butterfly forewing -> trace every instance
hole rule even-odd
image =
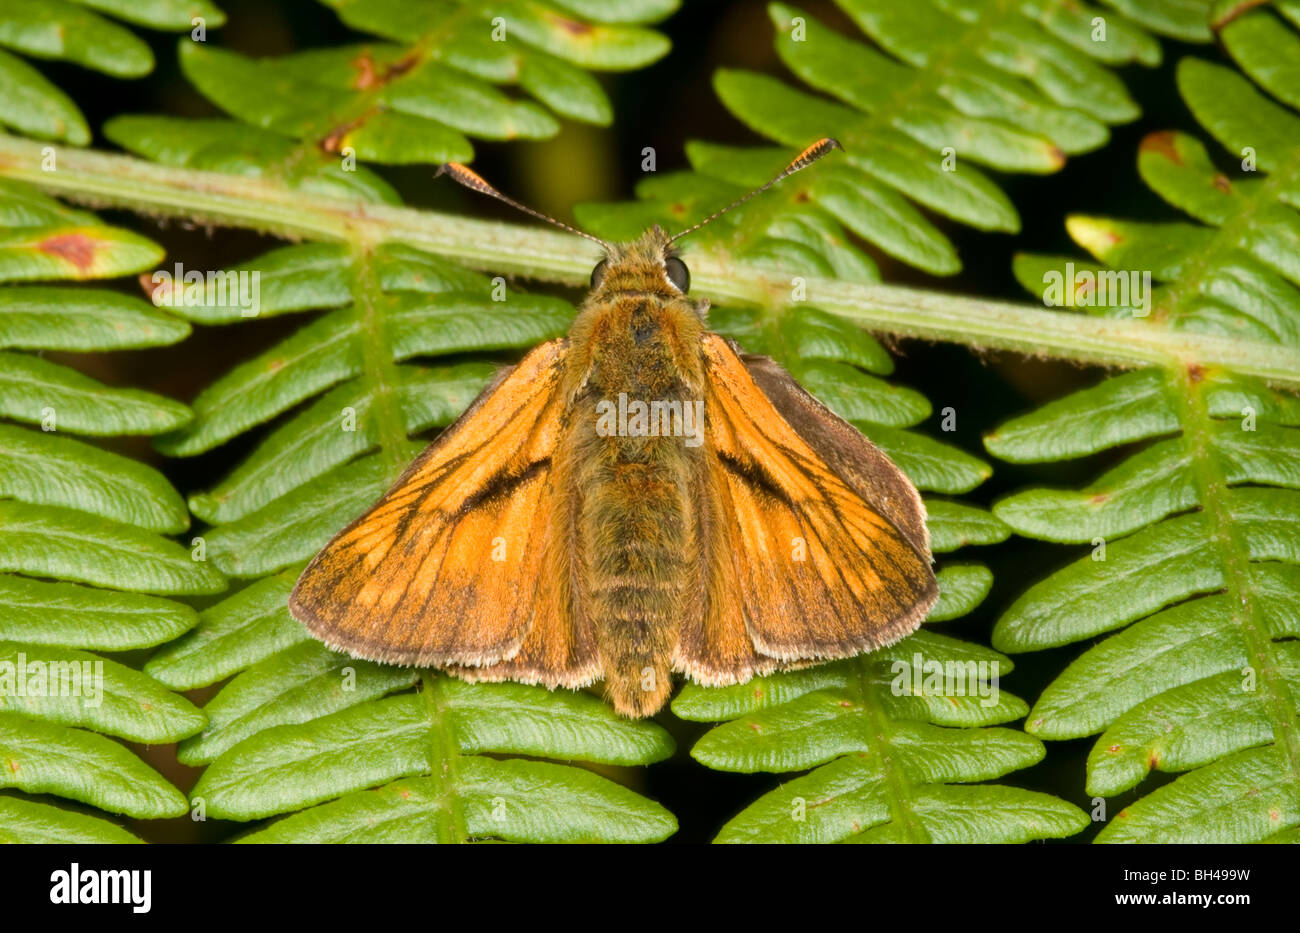
[[[924,539],[924,512],[914,492],[889,503],[893,518],[852,487],[871,483],[873,475],[896,486],[866,454],[846,448],[824,457],[785,419],[726,340],[711,334],[704,339],[714,482],[721,522],[718,552],[727,554],[719,572],[730,574],[742,605],[747,630],[759,654],[782,661],[846,657],[891,643],[915,629],[938,595]],[[839,419],[820,406],[802,411],[807,431],[825,449]],[[827,460],[848,461],[858,476],[843,478]]]
[[[359,656],[395,663],[427,665],[484,665],[516,655],[536,617],[557,618],[565,626],[568,610],[555,586],[541,586],[556,505],[552,466],[563,413],[561,386],[567,341],[559,340],[540,345],[486,389],[463,416],[420,456],[371,510],[359,518],[325,547],[302,574],[290,599],[291,612],[319,638]]]

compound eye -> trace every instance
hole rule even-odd
[[[690,279],[689,269],[679,257],[670,256],[665,259],[664,264],[667,277],[671,284],[679,291],[684,294],[689,291]]]
[[[591,289],[596,289],[600,284],[604,277],[607,267],[608,260],[601,259],[593,269],[591,274],[590,285]]]

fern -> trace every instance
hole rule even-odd
[[[0,691],[0,787],[71,801],[138,819],[173,817],[187,812],[186,796],[117,740],[155,745],[174,742],[200,731],[206,719],[191,703],[122,661],[90,652],[119,653],[166,643],[195,625],[197,616],[187,605],[162,596],[209,593],[225,588],[222,575],[165,536],[187,529],[189,517],[178,494],[158,471],[63,433],[101,435],[150,434],[176,428],[191,417],[185,405],[139,390],[110,388],[60,363],[21,351],[106,351],[173,344],[189,334],[189,325],[121,292],[67,285],[17,285],[0,288],[0,415],[34,427],[0,423],[0,668],[9,680]],[[109,278],[141,270],[157,261],[162,252],[153,243],[7,181],[0,186],[0,278],[9,283]],[[7,841],[132,841],[134,837],[111,820],[41,798],[0,792],[0,839]]]
[[[546,108],[571,119],[606,125],[612,116],[607,96],[585,69],[632,69],[648,64],[667,52],[668,42],[654,31],[628,22],[658,19],[676,9],[676,0],[558,5],[513,0],[489,6],[458,0],[323,0],[347,25],[377,38],[364,44],[302,52],[276,59],[251,61],[233,52],[182,40],[178,55],[186,76],[200,92],[233,117],[268,133],[254,144],[273,149],[276,136],[295,141],[289,161],[313,150],[321,160],[340,155],[386,164],[470,161],[475,153],[466,135],[489,139],[544,138],[559,132],[559,123]],[[212,136],[206,147],[237,151],[242,128],[204,120],[195,129]],[[540,103],[512,99],[493,85],[515,82]]]
[[[1300,822],[1300,733],[1297,729],[1300,542],[1300,405],[1257,382],[1190,360],[1116,377],[1014,420],[986,438],[995,455],[1019,462],[1059,460],[1159,437],[1081,490],[1028,490],[1000,501],[994,512],[1021,534],[1057,541],[1093,541],[1094,552],[1030,588],[997,623],[993,642],[1004,651],[1036,650],[1121,630],[1088,649],[1045,690],[1027,719],[1030,733],[1054,740],[1101,734],[1088,759],[1088,793],[1106,797],[1136,788],[1153,769],[1187,773],[1127,806],[1098,836],[1098,841],[1255,841],[1283,837]],[[1072,216],[1069,233],[1107,267],[1149,269],[1162,284],[1152,299],[1150,326],[1251,337],[1295,348],[1300,342],[1300,274],[1295,248],[1300,230],[1300,118],[1267,99],[1235,72],[1192,58],[1179,63],[1178,85],[1192,113],[1238,159],[1257,148],[1262,177],[1220,172],[1199,140],[1181,133],[1156,133],[1144,140],[1138,165],[1142,178],[1160,196],[1198,221],[1156,224]],[[1268,11],[1256,11],[1231,22],[1222,33],[1225,45],[1250,75],[1295,106],[1300,99],[1271,64],[1297,60],[1300,39]],[[1058,257],[1024,257],[1017,268],[1027,286]],[[1102,308],[1098,314],[1133,314],[1134,308]]]
[[[1020,841],[1076,833],[1086,820],[1076,808],[1049,796],[1000,786],[962,787],[957,783],[988,780],[1036,763],[1044,755],[1042,744],[1018,731],[985,727],[1022,718],[1028,706],[975,675],[957,686],[924,678],[931,665],[955,666],[985,678],[1012,670],[1009,659],[995,652],[927,630],[873,655],[810,670],[766,676],[736,687],[707,689],[687,685],[671,706],[675,715],[695,721],[728,721],[701,737],[691,755],[706,766],[727,771],[810,771],[757,800],[723,827],[718,842]],[[781,314],[722,309],[714,313],[710,325],[741,341],[748,351],[775,354],[802,383],[878,442],[922,490],[967,492],[988,477],[988,466],[951,446],[904,428],[928,417],[929,403],[911,390],[894,388],[858,368],[889,374],[893,362],[873,338],[814,308],[800,308]],[[995,544],[1009,531],[985,510],[955,501],[926,499],[933,551],[944,554],[969,544]],[[938,573],[941,596],[928,621],[949,621],[971,612],[987,595],[993,576],[978,562],[943,563]]]
[[[1139,112],[1116,76],[1090,56],[1107,56],[1110,63],[1159,60],[1155,40],[1121,17],[1113,18],[1107,43],[1090,41],[1087,11],[1078,4],[1011,5],[918,3],[903,8],[886,0],[844,0],[839,5],[881,48],[836,33],[803,11],[784,4],[769,5],[780,59],[804,81],[839,101],[813,96],[766,75],[723,69],[716,74],[715,87],[726,106],[748,126],[788,147],[827,134],[843,142],[846,157],[811,168],[799,189],[782,188],[728,219],[729,230],[761,231],[766,235],[735,255],[761,266],[781,262],[810,274],[866,283],[880,279],[876,264],[844,235],[845,228],[904,262],[934,274],[949,275],[962,268],[951,242],[917,206],[983,230],[1014,231],[1020,227],[1016,209],[992,180],[964,160],[1002,170],[1044,173],[1060,169],[1067,156],[1104,145],[1110,123],[1132,120]],[[678,223],[695,203],[715,204],[765,181],[779,154],[694,143],[687,152],[696,173],[646,179],[637,192],[648,204],[605,211],[621,221],[610,232],[625,237],[651,222]],[[579,217],[591,224],[599,215],[590,208]]]
[[[884,448],[926,494],[942,597],[921,633],[879,654],[718,690],[685,687],[672,707],[679,717],[712,723],[691,754],[711,769],[793,775],[731,818],[718,840],[1016,841],[1074,835],[1087,821],[1074,803],[996,782],[1043,759],[1054,739],[1103,733],[1089,764],[1089,792],[1108,796],[1138,787],[1152,766],[1189,773],[1137,800],[1100,838],[1293,838],[1300,818],[1294,719],[1298,401],[1278,388],[1300,386],[1295,284],[1296,139],[1294,3],[1254,11],[1211,0],[1010,3],[846,0],[837,4],[866,38],[832,30],[792,5],[769,6],[781,60],[815,95],[753,72],[719,71],[715,85],[728,109],[778,148],[688,144],[692,171],[646,179],[634,203],[580,206],[582,224],[619,239],[656,222],[680,229],[768,177],[794,146],[833,132],[849,151],[791,179],[691,238],[689,262],[716,329],[782,361],[800,381]],[[469,270],[582,285],[592,261],[565,235],[408,209],[376,166],[471,158],[471,141],[553,136],[563,118],[608,125],[610,103],[589,72],[641,67],[667,51],[651,24],[675,9],[673,0],[469,3],[327,2],[359,36],[354,44],[255,61],[211,44],[181,42],[178,54],[187,79],[229,118],[113,117],[103,133],[135,158],[0,138],[0,278],[29,282],[123,275],[157,265],[158,247],[24,188],[201,223],[245,226],[299,240],[244,263],[262,277],[258,316],[302,316],[298,330],[209,384],[188,407],[135,390],[110,388],[30,351],[90,352],[179,342],[191,325],[238,327],[241,308],[181,304],[175,317],[121,292],[45,283],[0,289],[0,414],[20,423],[0,427],[0,659],[80,660],[156,647],[142,672],[131,654],[105,660],[105,702],[7,702],[0,724],[0,823],[10,839],[129,839],[112,817],[207,816],[241,822],[240,841],[655,841],[675,831],[675,817],[626,785],[675,748],[660,725],[620,721],[592,694],[477,684],[345,658],[314,641],[287,613],[286,598],[305,560],[387,486],[432,431],[451,422],[499,364],[568,328],[572,305]],[[1017,210],[985,171],[1045,173],[1097,147],[1138,112],[1112,67],[1159,62],[1156,34],[1222,45],[1280,107],[1231,70],[1191,60],[1178,69],[1184,99],[1235,158],[1253,146],[1262,175],[1227,181],[1195,138],[1165,133],[1147,138],[1138,165],[1150,187],[1197,223],[1155,224],[1073,216],[1067,229],[1097,260],[1075,268],[1150,268],[1160,283],[1150,321],[1113,306],[1082,314],[886,286],[863,241],[931,275],[954,274],[961,261],[933,213],[981,231],[1017,230]],[[919,430],[934,412],[923,393],[893,383],[891,355],[861,329],[1142,368],[1008,423],[986,439],[990,453],[1015,462],[1051,462],[1151,441],[1083,490],[1026,490],[985,509],[960,500],[990,476],[990,464]],[[996,545],[1011,532],[1065,544],[1107,539],[1106,563],[1083,559],[1034,586],[998,622],[992,649],[935,630],[979,607],[993,582],[983,564],[945,557],[965,545]],[[1015,730],[1028,705],[1000,689],[991,703],[912,680],[914,658],[1011,671],[1010,653],[1110,634],[1059,677]],[[170,458],[252,449],[225,478],[188,499],[190,552],[165,537],[187,530],[188,512],[162,475],[104,447],[38,429],[47,408],[69,434],[146,434]],[[179,742],[179,760],[205,769],[189,801],[118,742]],[[21,88],[4,122],[36,137],[86,141],[23,110],[45,79],[0,60],[0,86]],[[0,44],[40,58],[31,25],[77,9],[62,2],[0,11]],[[1067,257],[1019,256],[1015,271],[1034,291]],[[201,711],[173,692],[220,686]],[[958,171],[942,171],[942,147],[953,146]]]
[[[225,481],[190,501],[191,512],[215,526],[203,535],[210,561],[234,578],[261,578],[205,611],[195,629],[154,656],[145,670],[176,689],[191,689],[238,674],[207,704],[208,727],[179,748],[182,762],[209,767],[192,794],[207,815],[249,821],[341,797],[247,837],[264,840],[347,838],[363,829],[392,839],[449,841],[481,836],[527,841],[652,840],[671,834],[676,824],[662,808],[601,777],[568,765],[483,758],[484,751],[570,758],[613,764],[642,764],[670,755],[673,742],[659,726],[618,722],[598,698],[514,685],[467,685],[428,675],[415,693],[419,672],[349,659],[318,644],[288,615],[287,597],[303,561],[379,496],[420,448],[407,437],[453,420],[485,384],[495,366],[483,360],[428,367],[399,361],[529,346],[565,332],[574,309],[564,300],[505,293],[504,286],[413,249],[307,244],[282,248],[249,263],[262,274],[260,314],[272,315],[340,305],[215,382],[194,401],[195,420],[156,442],[168,454],[186,456],[206,451],[307,400],[315,400],[275,428]],[[194,306],[183,310],[207,324],[239,320],[239,308]]]
[[[29,135],[81,145],[90,143],[91,133],[77,105],[31,65],[8,50],[42,59],[64,60],[117,78],[136,78],[152,72],[155,59],[148,45],[128,29],[95,13],[95,9],[121,20],[156,29],[188,31],[197,24],[214,27],[224,24],[224,14],[207,0],[8,0],[0,11],[0,98],[5,101],[0,123]]]

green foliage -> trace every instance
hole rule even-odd
[[[994,785],[962,786],[964,782],[989,781],[1038,762],[1044,754],[1041,742],[1016,730],[990,727],[1024,717],[1027,705],[999,689],[997,679],[1012,668],[1005,655],[927,629],[887,649],[851,661],[759,678],[738,686],[708,689],[688,684],[671,705],[675,715],[692,720],[725,722],[702,736],[691,755],[705,766],[726,771],[806,772],[752,803],[722,828],[718,842],[940,841],[1005,842],[1069,835],[1080,830],[1087,820],[1075,807],[1047,795]],[[989,475],[988,465],[948,445],[906,428],[929,417],[930,405],[912,390],[895,387],[862,370],[888,375],[893,362],[874,339],[845,322],[816,310],[799,308],[781,315],[722,308],[713,315],[712,326],[740,340],[748,351],[775,355],[805,386],[883,447],[921,490],[967,492]],[[1009,529],[989,512],[969,504],[927,498],[927,523],[935,553],[1005,540]],[[974,610],[988,593],[993,577],[982,564],[943,562],[939,570],[940,600],[930,615],[930,622],[956,619]],[[935,669],[953,672],[950,678],[935,677]]]
[[[1056,740],[1099,735],[1088,763],[1087,792],[1104,797],[1139,789],[1153,768],[1182,774],[1111,818],[1100,841],[1290,841],[1300,828],[1300,613],[1300,401],[1197,352],[1198,337],[1236,347],[1300,348],[1300,72],[1300,7],[1288,0],[1258,10],[1224,0],[984,3],[971,0],[836,0],[850,27],[841,31],[783,2],[767,6],[779,58],[802,84],[724,67],[714,85],[730,112],[776,146],[687,145],[691,171],[647,177],[634,203],[580,205],[579,222],[609,239],[628,239],[654,223],[681,230],[764,181],[814,138],[835,135],[846,148],[692,236],[687,249],[756,285],[752,296],[713,307],[709,323],[751,352],[769,355],[885,450],[924,492],[941,596],[920,633],[872,655],[715,689],[686,685],[671,707],[678,717],[711,724],[690,751],[704,768],[790,776],[730,816],[717,841],[1008,842],[1072,836],[1089,822],[1074,803],[1000,782],[1043,760]],[[357,41],[260,60],[184,37],[176,53],[187,81],[228,117],[115,116],[102,129],[112,143],[169,169],[193,203],[159,181],[128,159],[117,188],[0,158],[0,170],[90,201],[234,222],[307,237],[228,270],[260,275],[255,309],[154,281],[151,302],[89,281],[143,273],[164,259],[154,242],[0,177],[0,417],[0,547],[0,664],[101,671],[96,698],[0,694],[0,841],[136,841],[114,821],[195,815],[242,822],[238,841],[660,841],[676,831],[676,818],[641,793],[641,768],[675,752],[660,724],[619,720],[595,694],[479,683],[353,659],[320,645],[288,614],[287,597],[306,560],[382,493],[433,432],[453,421],[501,364],[567,329],[574,307],[403,243],[399,195],[377,167],[471,159],[474,141],[553,137],[564,119],[608,126],[613,111],[593,72],[642,68],[668,51],[652,24],[674,12],[678,0],[324,0]],[[922,393],[896,383],[886,346],[840,316],[830,286],[857,286],[860,305],[893,301],[862,241],[932,276],[961,269],[946,222],[999,233],[1019,229],[1018,211],[988,172],[1047,173],[1100,146],[1138,111],[1114,69],[1160,62],[1159,35],[1223,45],[1241,71],[1189,58],[1177,68],[1181,95],[1227,157],[1182,132],[1146,138],[1137,161],[1144,182],[1187,221],[1069,217],[1067,230],[1091,258],[1019,255],[1014,272],[1037,297],[1068,261],[1094,278],[1059,297],[1116,329],[1097,339],[1140,344],[1152,365],[1099,383],[1004,424],[985,439],[993,456],[1023,465],[1108,455],[1102,475],[1082,489],[1025,489],[987,509],[960,500],[991,476],[990,464],[932,434],[951,429]],[[0,121],[26,135],[84,145],[90,132],[76,107],[21,57],[58,58],[124,78],[151,70],[149,48],[112,18],[182,32],[224,19],[206,0],[11,0],[0,12]],[[201,329],[296,314],[297,329],[204,387],[189,407],[138,389],[100,384],[62,355],[168,346]],[[1093,549],[1027,589],[1000,617],[991,648],[938,631],[980,607],[994,583],[990,569],[953,551],[1002,542],[1011,534]],[[248,449],[224,479],[184,501],[163,475],[97,437],[143,434],[168,458]],[[1000,688],[1013,653],[1090,642],[1031,706]],[[1121,324],[1146,310],[1137,295],[1096,303],[1105,272],[1148,269],[1156,286],[1142,332],[1185,335],[1178,358],[1159,357]],[[526,255],[541,277],[570,283],[573,258],[492,248],[519,230],[498,228],[477,253],[419,242],[486,267]],[[188,800],[130,746],[176,743],[179,762],[204,769]],[[1000,326],[992,305],[921,292],[920,302],[941,305]],[[297,204],[344,210],[319,227],[281,225]],[[179,693],[220,685],[201,710]],[[231,194],[195,169],[248,183]]]
[[[171,344],[188,335],[189,326],[135,297],[79,285],[21,285],[0,288],[0,413],[37,427],[0,425],[0,673],[0,786],[49,799],[0,793],[0,841],[131,841],[135,839],[108,819],[56,804],[57,797],[136,819],[171,817],[187,812],[186,797],[121,742],[156,744],[174,742],[198,732],[207,720],[193,704],[129,665],[91,653],[152,647],[179,636],[198,621],[193,609],[166,596],[219,592],[226,586],[222,574],[164,535],[186,530],[190,520],[180,496],[159,472],[123,456],[62,434],[147,434],[177,428],[191,417],[186,406],[148,392],[107,387],[63,364],[18,351],[102,351]],[[0,278],[10,282],[113,277],[142,270],[162,256],[156,245],[13,183],[0,185]]]
[[[534,0],[511,0],[491,6],[457,0],[323,0],[349,26],[376,39],[363,44],[301,52],[279,58],[253,61],[227,50],[182,40],[179,47],[180,64],[191,83],[220,108],[245,124],[329,153],[389,164],[469,161],[475,154],[467,136],[489,139],[544,138],[558,133],[559,123],[550,113],[603,126],[612,120],[609,102],[598,83],[583,69],[624,70],[645,66],[668,52],[668,42],[660,35],[635,23],[668,15],[677,2],[607,4],[575,11]],[[233,142],[244,130],[207,121],[200,126],[214,137],[207,147]],[[537,102],[513,99],[495,87],[516,83]]]
[[[840,0],[837,4],[872,41],[840,34],[797,7],[775,2],[768,7],[781,60],[797,77],[833,101],[756,72],[722,69],[715,76],[715,88],[726,106],[747,126],[787,147],[801,147],[824,135],[838,138],[846,153],[813,167],[700,234],[699,242],[719,244],[756,266],[797,267],[802,273],[868,283],[880,279],[876,265],[844,232],[851,231],[897,259],[938,276],[956,273],[962,266],[950,241],[919,207],[982,230],[1018,231],[1020,218],[1007,196],[974,163],[1002,171],[1044,173],[1061,169],[1067,156],[1097,149],[1109,139],[1108,125],[1135,119],[1138,109],[1109,65],[1159,62],[1157,42],[1123,15],[1107,16],[1107,42],[1093,41],[1091,19],[1099,11],[1084,4],[1033,3],[1002,6],[922,0],[902,6],[890,0]],[[656,221],[668,228],[685,226],[768,179],[788,159],[789,150],[754,150],[695,143],[686,148],[694,172],[649,177],[638,186],[638,204],[586,207],[578,219],[615,237],[628,238]]]
[[[1019,463],[1081,457],[1134,442],[1150,441],[1082,490],[1033,489],[1002,499],[993,512],[1020,534],[1061,542],[1092,542],[1093,551],[1031,587],[1001,617],[994,632],[994,646],[1014,653],[1109,636],[1086,650],[1045,690],[1028,716],[1027,731],[1050,740],[1099,735],[1088,761],[1087,791],[1105,797],[1138,787],[1153,769],[1184,774],[1125,807],[1097,837],[1104,842],[1260,841],[1280,838],[1300,823],[1300,732],[1297,728],[1300,630],[1300,403],[1249,379],[1188,362],[1113,377],[1012,421],[986,437],[991,453]],[[1228,151],[1233,168],[1222,172],[1199,140],[1182,133],[1155,133],[1143,142],[1137,168],[1152,190],[1194,220],[1158,224],[1090,217],[1070,217],[1068,231],[1107,268],[1148,270],[1159,284],[1147,309],[1132,300],[1090,306],[1089,312],[1113,317],[1146,313],[1149,325],[1300,346],[1300,219],[1300,117],[1268,99],[1236,72],[1192,58],[1179,63],[1178,86],[1195,117]],[[1270,90],[1283,86],[1276,62],[1294,62],[1300,40],[1270,12],[1261,9],[1231,21],[1222,34],[1225,45],[1251,77]],[[1016,267],[1023,283],[1037,292],[1064,257],[1022,257]],[[1066,286],[1080,305],[1102,279]]]
[[[6,0],[0,11],[0,99],[5,100],[0,122],[24,134],[81,145],[90,143],[90,130],[76,104],[37,70],[13,52],[37,58],[67,61],[117,78],[137,78],[152,72],[155,61],[147,44],[128,29],[99,13],[137,25],[172,31],[190,31],[194,18],[202,18],[208,28],[222,25],[225,15],[208,0]]]
[[[190,499],[191,512],[215,526],[203,533],[209,559],[227,575],[257,580],[205,610],[193,630],[155,654],[145,671],[175,689],[192,689],[235,675],[206,706],[207,727],[179,747],[183,763],[208,766],[191,797],[209,816],[246,821],[293,812],[292,816],[244,837],[250,841],[319,841],[355,838],[443,842],[485,837],[518,841],[656,841],[676,831],[675,820],[664,809],[603,776],[570,765],[482,757],[487,752],[621,765],[646,764],[670,755],[673,742],[659,726],[621,721],[597,697],[516,685],[469,685],[437,675],[350,659],[315,642],[288,613],[286,600],[303,562],[377,498],[421,447],[407,437],[450,423],[481,389],[496,367],[480,354],[525,347],[566,332],[574,308],[562,300],[528,295],[411,248],[305,244],[276,250],[247,264],[261,273],[260,314],[274,315],[330,308],[273,347],[221,377],[194,401],[195,420],[157,441],[159,448],[178,457],[202,453],[293,409],[222,483]],[[193,320],[216,324],[240,321],[240,309],[196,304],[181,309]]]

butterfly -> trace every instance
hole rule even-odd
[[[610,244],[509,199],[464,165],[443,166],[453,180],[600,244],[605,251],[568,336],[541,344],[496,376],[458,420],[425,449],[378,502],[328,543],[301,574],[289,600],[290,611],[315,637],[354,656],[395,664],[434,667],[469,681],[507,681],[580,689],[603,679],[607,700],[625,717],[648,717],[666,705],[676,672],[708,687],[741,683],[755,676],[858,655],[892,643],[915,630],[938,597],[922,500],[911,482],[879,449],[807,392],[773,359],[750,355],[706,327],[707,301],[689,298],[689,272],[673,243],[723,212],[671,237],[656,226],[632,243]],[[804,151],[767,184],[722,210],[730,210],[839,146],[825,138]]]

